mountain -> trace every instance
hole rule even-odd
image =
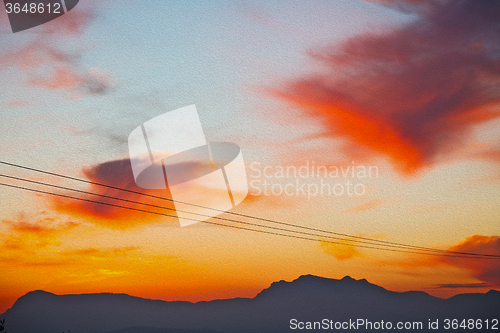
[[[431,296],[423,292],[393,292],[363,280],[355,280],[349,277],[338,280],[307,275],[290,282],[282,281],[276,282],[252,299],[241,298],[192,303],[188,302],[170,302],[145,299],[122,294],[109,294],[57,295],[42,291],[33,291],[19,298],[0,318],[6,318],[5,326],[8,333],[58,333],[62,332],[83,333],[225,333],[233,332],[272,333],[298,331],[302,324],[307,328],[307,322],[332,325],[346,323],[351,325],[358,320],[364,320],[356,331],[374,331],[383,319],[385,325],[389,322],[395,327],[398,322],[422,322],[422,331],[428,331],[428,322],[438,320],[439,329],[432,332],[450,332],[445,326],[445,319],[457,319],[459,325],[463,319],[488,319],[491,331],[492,319],[500,320],[500,292],[492,290],[484,294],[462,294],[445,300]]]

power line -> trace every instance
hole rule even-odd
[[[243,217],[270,223],[282,225],[295,228],[328,234],[356,240],[356,241],[371,244],[376,244],[380,246],[388,246],[401,247],[423,251],[446,253],[451,253],[468,254],[470,253],[437,249],[411,245],[395,242],[374,239],[366,237],[346,234],[317,228],[297,225],[290,223],[263,218],[229,211],[225,211],[214,208],[199,205],[180,201],[176,202],[187,205],[211,210],[236,216]],[[149,197],[167,201],[174,202],[172,199],[153,195],[131,190],[91,181],[38,169],[8,162],[0,161],[0,164],[7,165],[28,170],[72,180],[103,187]]]
[[[282,231],[290,232],[303,235],[319,237],[325,237],[342,241],[342,244],[348,244],[346,239],[333,236],[327,236],[305,232],[269,226],[252,223],[231,219],[229,219],[217,216],[213,217],[208,215],[181,210],[173,208],[155,205],[132,200],[95,193],[71,188],[47,183],[27,179],[23,178],[0,174],[0,177],[46,186],[75,192],[90,195],[136,204],[142,205],[155,208],[181,212],[208,218],[212,218],[224,221],[232,222],[259,227]],[[437,249],[418,248],[410,245],[400,246],[388,244],[379,244],[361,240],[355,241],[364,244],[401,249],[425,251],[442,253],[457,254],[471,256],[476,254],[467,252],[449,251]],[[487,257],[492,255],[483,255]],[[188,220],[197,221],[193,219]]]
[[[154,208],[163,209],[196,215],[208,218],[212,218],[221,220],[231,222],[272,229],[291,232],[305,235],[330,238],[340,240],[345,242],[346,239],[334,236],[326,236],[299,231],[262,225],[231,219],[229,219],[217,216],[213,217],[212,216],[173,208],[155,205],[137,201],[116,197],[95,193],[71,188],[37,181],[27,179],[3,174],[0,174],[0,177],[2,177],[25,182],[71,191],[83,194],[91,195],[125,202],[142,205]],[[415,250],[416,248],[410,245],[406,246],[401,246],[386,244],[378,244],[371,242],[360,240],[355,242],[366,244],[397,248],[406,248]],[[418,249],[418,250],[436,252],[444,252],[444,250],[435,249],[437,250]],[[457,254],[471,255],[471,253],[459,252],[453,252]]]
[[[456,253],[439,253],[421,252],[404,249],[398,249],[382,248],[373,246],[361,245],[356,245],[357,247],[397,252],[426,255],[443,256],[464,258],[485,259],[500,259],[500,256],[471,253],[466,253],[462,254]],[[166,214],[130,207],[113,204],[92,200],[65,195],[52,192],[44,191],[8,184],[0,183],[0,186],[4,186],[45,194],[77,200],[94,203],[125,209],[142,212],[164,216],[171,217],[177,217],[174,215]],[[203,223],[250,231],[299,239],[314,241],[322,241],[326,243],[341,245],[352,245],[347,243],[321,240],[316,238],[312,238],[262,230],[213,222],[207,221],[200,221]],[[297,231],[259,225],[254,226],[269,228],[281,231],[290,232],[295,232]],[[199,221],[193,219],[185,218],[194,221]]]

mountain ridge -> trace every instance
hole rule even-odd
[[[428,319],[451,318],[500,318],[500,292],[492,289],[486,293],[462,294],[444,300],[420,291],[395,292],[386,289],[363,279],[356,280],[348,276],[338,280],[312,275],[303,275],[290,282],[282,280],[273,283],[252,298],[236,298],[194,302],[153,300],[120,293],[99,293],[58,295],[42,290],[31,291],[19,298],[0,318],[6,318],[6,332],[26,332],[51,333],[59,331],[107,333],[147,333],[172,332],[186,333],[275,332],[290,332],[289,321],[293,318],[304,321],[319,321],[325,318],[344,320],[359,318],[390,321],[407,320],[417,320],[427,323]]]
[[[18,298],[14,304],[23,298],[32,294],[44,294],[58,296],[75,296],[98,295],[121,295],[151,301],[159,301],[172,303],[177,302],[182,302],[194,304],[201,303],[225,300],[246,299],[253,299],[263,292],[278,284],[282,283],[291,284],[302,279],[311,277],[330,281],[339,281],[348,280],[365,283],[382,289],[387,291],[401,294],[418,293],[422,293],[431,297],[444,300],[463,295],[485,295],[491,293],[500,295],[500,290],[491,289],[484,293],[466,293],[453,295],[448,298],[441,298],[430,294],[421,290],[410,290],[401,292],[393,291],[369,282],[364,278],[357,280],[347,275],[340,279],[328,278],[310,274],[300,276],[294,280],[290,281],[283,280],[272,282],[268,288],[265,288],[252,298],[238,297],[223,299],[203,300],[194,302],[190,301],[177,300],[173,301],[165,301],[160,299],[146,298],[138,296],[135,296],[124,293],[114,293],[110,292],[92,293],[70,294],[56,294],[42,289],[30,291]],[[1,317],[4,314],[0,314]]]

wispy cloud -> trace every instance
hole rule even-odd
[[[149,253],[140,247],[134,246],[111,247],[107,246],[97,247],[73,247],[71,243],[65,242],[65,236],[72,236],[82,232],[89,232],[89,228],[74,222],[62,222],[59,218],[47,217],[47,213],[43,213],[37,216],[28,216],[22,213],[17,220],[2,220],[3,225],[9,227],[0,236],[0,262],[5,267],[12,265],[18,267],[47,267],[78,266],[108,269],[110,264],[125,263],[141,263],[156,262],[169,263],[173,265],[184,264],[181,260],[174,256],[155,253]]]
[[[481,281],[486,286],[500,288],[500,267],[497,259],[488,259],[461,257],[442,256],[409,255],[403,260],[380,260],[376,265],[399,267],[405,272],[412,269],[412,274],[417,274],[418,268],[438,269],[442,269],[448,267],[461,270],[473,279]],[[448,250],[452,251],[493,255],[500,255],[500,236],[494,236],[474,235],[467,238],[455,245],[449,247]],[[447,289],[444,283],[442,289]],[[453,284],[457,289],[459,284]],[[478,283],[476,288],[481,287]],[[448,288],[452,288],[450,284]]]
[[[381,207],[387,204],[387,203],[382,201],[378,199],[374,199],[358,205],[350,208],[343,211],[343,213],[352,214],[356,214],[361,213]]]
[[[500,265],[498,264],[498,260],[489,260],[485,259],[481,260],[465,258],[444,257],[442,260],[446,263],[458,267],[463,268],[469,271],[471,275],[479,280],[493,285],[500,289]],[[457,244],[448,249],[453,251],[468,252],[485,254],[500,255],[500,236],[492,236],[474,235]]]
[[[333,241],[326,239],[320,241],[320,246],[323,251],[328,254],[336,258],[337,260],[342,261],[353,258],[358,257],[363,257],[356,247],[357,241],[350,239],[345,239],[336,241],[340,243],[333,243]]]
[[[107,71],[96,68],[85,69],[81,64],[81,59],[84,53],[84,49],[75,49],[69,46],[76,39],[80,38],[95,17],[90,10],[79,7],[53,21],[29,30],[34,35],[29,41],[14,44],[0,50],[0,72],[9,68],[15,68],[20,71],[15,74],[26,86],[51,90],[63,90],[77,97],[90,94],[98,95],[108,92],[113,85],[112,76]]]
[[[10,233],[0,235],[3,238],[0,246],[6,251],[12,250],[16,251],[20,250],[27,254],[34,254],[36,250],[45,249],[59,244],[59,235],[68,231],[78,226],[78,224],[74,222],[61,222],[57,221],[53,218],[47,217],[40,217],[32,221],[31,221],[23,214],[16,220],[2,220],[2,223],[8,226],[10,230]]]
[[[482,282],[484,283],[478,283],[458,284],[438,284],[431,288],[432,289],[468,289],[485,288],[489,288],[493,287],[493,285],[486,283]]]
[[[79,224],[71,221],[63,222],[52,217],[47,217],[46,212],[34,217],[29,217],[22,213],[17,220],[2,220],[2,224],[8,227],[7,231],[0,234],[0,262],[5,266],[15,265],[17,267],[46,267],[57,266],[61,264],[61,260],[56,259],[52,256],[47,256],[46,253],[50,253],[61,246],[61,236],[68,233],[77,228]]]

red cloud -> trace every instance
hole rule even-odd
[[[442,269],[439,267],[448,266],[459,268],[464,270],[473,278],[483,282],[482,286],[500,288],[500,267],[498,258],[486,259],[482,258],[466,257],[411,255],[404,260],[396,261],[379,261],[379,265],[400,267],[404,269],[411,269],[412,274],[415,274],[415,269],[423,267]],[[467,237],[461,242],[448,248],[449,251],[453,251],[467,253],[473,253],[500,256],[500,236],[494,236],[475,235]],[[475,284],[478,289],[480,284]],[[461,284],[456,284],[457,288]]]
[[[464,258],[444,257],[443,261],[449,264],[466,269],[477,279],[485,282],[500,288],[500,267],[498,259],[472,259]],[[491,236],[473,235],[456,245],[449,248],[449,250],[454,251],[475,253],[496,255],[500,255],[500,236]]]
[[[83,172],[90,183],[85,193],[70,194],[69,192],[59,193],[63,195],[71,195],[72,198],[64,197],[51,197],[52,202],[58,211],[87,218],[100,225],[116,228],[125,228],[160,221],[170,221],[177,222],[177,212],[195,215],[188,215],[182,214],[186,220],[194,220],[198,214],[210,219],[209,211],[211,206],[210,200],[215,199],[220,196],[227,199],[228,194],[226,184],[218,185],[199,185],[188,181],[207,175],[213,171],[212,167],[220,168],[220,161],[216,161],[213,166],[210,160],[195,153],[191,154],[189,151],[182,154],[176,154],[164,159],[165,167],[164,172],[167,176],[167,184],[162,176],[159,181],[156,177],[150,177],[148,185],[158,189],[151,190],[142,188],[136,185],[131,162],[129,158],[105,162],[83,170]],[[175,209],[168,182],[174,185],[179,185],[175,190],[185,192],[187,200],[178,201],[178,210]],[[211,194],[208,200],[201,193],[207,193],[208,189]],[[206,207],[206,211],[197,209],[192,206]],[[149,154],[146,160],[144,164],[150,164]],[[161,170],[162,164],[156,164],[157,170]],[[197,203],[191,206],[191,201]],[[147,175],[142,179],[147,179]]]
[[[480,152],[474,155],[476,156],[476,157],[489,160],[491,161],[498,162],[500,163],[500,149],[494,148],[492,149]]]
[[[458,147],[472,127],[500,116],[494,109],[500,105],[500,94],[497,87],[500,83],[500,41],[495,33],[500,27],[500,3],[492,1],[473,2],[463,1],[452,1],[443,3],[434,2],[424,10],[417,12],[419,19],[404,27],[395,29],[385,34],[357,36],[348,40],[339,46],[330,46],[309,55],[326,66],[325,72],[293,80],[280,89],[272,89],[271,93],[302,107],[306,115],[319,119],[323,123],[325,130],[324,135],[345,138],[350,149],[361,149],[374,155],[388,157],[404,174],[411,174],[426,166],[432,165],[438,157]]]
[[[59,243],[58,236],[79,226],[74,222],[68,222],[62,223],[53,218],[39,218],[30,223],[23,213],[18,220],[2,220],[2,222],[10,227],[10,234],[0,234],[0,248],[5,256],[9,251],[22,251],[26,253],[34,254],[35,249],[42,249]],[[0,261],[3,261],[6,257],[1,255]]]
[[[129,159],[123,159],[105,162],[84,170],[83,171],[87,179],[92,182],[108,185],[133,191],[165,198],[166,200],[159,199],[96,185],[90,185],[87,191],[92,193],[134,201],[142,203],[138,204],[105,198],[86,194],[79,197],[83,199],[123,206],[166,214],[172,215],[176,216],[175,211],[164,209],[160,209],[143,205],[148,204],[168,208],[174,208],[173,202],[167,200],[171,199],[169,190],[149,190],[138,187],[135,183]],[[135,211],[96,203],[57,197],[52,199],[56,209],[62,212],[91,219],[96,223],[107,227],[118,228],[126,228],[155,221],[160,217],[165,220],[170,218],[143,212]]]

